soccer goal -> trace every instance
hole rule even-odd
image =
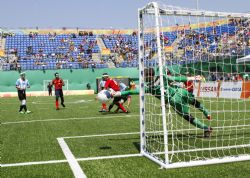
[[[247,82],[238,80],[233,77],[249,72],[250,64],[236,64],[236,59],[249,53],[249,26],[250,14],[242,13],[234,13],[214,12],[188,9],[163,5],[153,2],[138,10],[138,24],[140,87],[140,121],[141,153],[158,164],[165,168],[174,168],[250,160],[250,101],[242,97],[246,89]],[[193,95],[182,95],[185,81],[172,81],[166,80],[166,74],[175,77],[186,75],[197,76],[203,76],[206,80],[194,82],[194,88]],[[149,81],[145,79],[145,68],[152,68],[155,74],[153,80]],[[197,102],[189,102],[195,94]],[[153,88],[161,88],[158,94]],[[204,138],[204,133],[209,133],[208,137]],[[176,92],[182,92],[177,97]],[[170,93],[172,89],[176,93]]]
[[[53,80],[43,80],[43,86],[44,96],[48,96],[48,87],[47,89],[48,84]],[[63,80],[65,84],[63,87],[64,95],[68,95],[67,94],[69,90],[69,82],[66,78],[66,80]],[[52,89],[52,95],[54,95],[54,86]]]

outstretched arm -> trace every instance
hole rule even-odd
[[[190,77],[182,76],[168,76],[166,77],[168,81],[169,80],[171,82],[175,82],[173,81],[177,82],[181,82],[192,81],[196,80],[199,81],[203,78],[199,75]]]
[[[123,91],[121,92],[121,96],[134,95],[138,95],[139,94],[139,90],[137,89],[133,90],[131,90]]]

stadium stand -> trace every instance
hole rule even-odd
[[[35,33],[7,35],[5,38],[5,52],[8,57],[7,63],[1,65],[3,70],[16,70],[20,68],[23,70],[36,70],[59,69],[64,68],[68,69],[93,68],[105,68],[110,67],[109,63],[113,63],[114,67],[138,67],[138,41],[137,32],[127,34],[100,34],[86,33],[58,34],[54,33],[42,34]],[[164,32],[161,35],[161,41],[164,42],[166,59],[172,59],[167,61],[167,64],[179,64],[190,63],[202,60],[205,61],[217,56],[225,56],[250,54],[249,29],[249,21],[231,19],[229,23],[211,26],[204,28],[185,29],[175,28],[179,30]],[[156,63],[154,52],[158,49],[155,48],[156,39],[152,34],[148,33],[144,38],[148,54],[146,54],[147,61],[144,64],[148,66],[154,66]],[[110,50],[110,55],[101,55],[101,49],[97,43],[97,38],[102,40],[106,48]],[[100,56],[99,59],[93,59],[94,55]]]

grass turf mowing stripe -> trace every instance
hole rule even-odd
[[[85,178],[87,177],[84,173],[77,161],[75,157],[71,151],[67,144],[64,140],[63,138],[57,138],[59,144],[68,162],[75,177],[76,178]]]

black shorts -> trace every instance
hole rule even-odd
[[[20,101],[22,100],[26,100],[26,91],[24,90],[18,90],[18,97]]]
[[[124,101],[124,103],[127,101],[128,97],[126,96],[121,96],[119,97],[114,97],[113,103],[115,104],[116,103],[122,100]]]
[[[58,97],[63,97],[63,93],[62,89],[56,89],[55,92],[55,96]]]

